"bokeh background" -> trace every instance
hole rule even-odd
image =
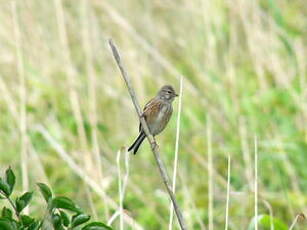
[[[258,151],[258,178],[259,214],[273,215],[279,221],[289,226],[297,214],[307,211],[307,120],[306,62],[307,58],[307,3],[303,0],[258,0],[254,1],[238,0],[166,0],[134,0],[120,1],[82,0],[20,0],[16,1],[0,1],[0,165],[2,173],[9,164],[16,172],[20,192],[28,189],[37,191],[36,182],[47,182],[56,194],[71,197],[95,219],[107,222],[118,209],[119,201],[119,168],[123,179],[126,172],[123,151],[118,165],[119,150],[131,143],[138,134],[138,120],[127,90],[111,54],[107,41],[111,37],[118,47],[141,104],[145,104],[163,84],[172,84],[179,92],[181,75],[183,84],[176,194],[188,225],[189,229],[213,229],[207,222],[213,223],[214,229],[224,229],[227,185],[227,156],[231,156],[231,175],[229,213],[229,229],[238,230],[248,229],[254,215],[254,151]],[[129,157],[129,174],[123,205],[125,209],[125,229],[169,229],[169,199],[162,183],[149,145],[145,142],[137,155]],[[178,99],[174,104],[174,114],[167,129],[157,138],[161,149],[162,156],[170,175],[173,171],[178,109]],[[44,204],[37,192],[29,212],[39,216]],[[118,217],[111,226],[118,229]],[[306,224],[297,225],[297,229],[306,229]],[[176,219],[172,229],[178,229]]]

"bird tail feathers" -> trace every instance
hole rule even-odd
[[[133,150],[133,153],[136,154],[139,148],[146,136],[147,135],[143,132],[140,132],[139,136],[137,138],[132,145],[128,148],[128,152],[131,152],[129,151]]]

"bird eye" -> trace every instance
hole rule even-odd
[[[173,92],[170,91],[166,91],[170,94]]]

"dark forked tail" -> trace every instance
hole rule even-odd
[[[146,135],[142,130],[139,135],[132,145],[129,147],[128,151],[129,153],[132,149],[133,151],[133,153],[136,154],[140,146],[144,139],[145,139]]]

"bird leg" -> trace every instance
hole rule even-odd
[[[154,150],[158,150],[159,146],[154,138],[154,141],[152,143],[152,147]]]

